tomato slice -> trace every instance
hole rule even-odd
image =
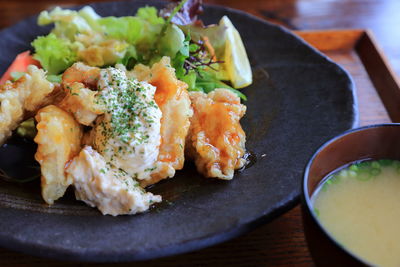
[[[13,62],[12,63],[4,74],[0,80],[0,84],[2,84],[11,79],[11,73],[14,72],[26,72],[29,65],[35,65],[39,67],[40,67],[40,65],[39,61],[35,60],[31,54],[30,56],[30,51],[26,51],[17,55]]]

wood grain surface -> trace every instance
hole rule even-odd
[[[205,0],[205,2],[221,5],[243,10],[265,19],[285,26],[293,30],[360,29],[370,29],[374,34],[389,62],[393,67],[395,74],[400,75],[400,33],[397,28],[400,23],[400,1],[396,0],[377,1],[373,0],[235,0]],[[304,237],[301,220],[300,207],[297,206],[284,215],[250,233],[220,245],[183,255],[151,261],[132,264],[115,264],[119,266],[296,266],[313,266]],[[359,53],[354,48],[357,39],[363,31],[347,32],[347,37],[340,38],[332,33],[326,35],[329,41],[321,42],[314,40],[321,50],[335,61],[341,64],[352,76],[358,89],[357,96],[359,103],[360,125],[387,122],[391,120],[364,66]],[[62,0],[8,1],[0,0],[0,29],[11,25],[19,20],[43,10],[59,5],[64,7],[91,2],[91,0]],[[78,264],[44,259],[22,254],[4,249],[0,249],[0,266],[86,266],[87,264]]]

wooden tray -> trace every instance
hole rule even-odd
[[[362,30],[331,30],[327,31],[295,31],[296,34],[346,69],[352,76],[357,88],[357,96],[359,107],[360,120],[359,124],[364,125],[377,123],[394,122],[400,122],[400,83],[389,64],[370,31]]]

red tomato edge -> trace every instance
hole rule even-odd
[[[3,75],[0,80],[0,85],[11,79],[11,73],[16,71],[21,72],[26,72],[29,65],[34,65],[40,67],[40,62],[34,59],[32,55],[30,55],[30,51],[26,51],[17,55],[16,57],[5,73]]]

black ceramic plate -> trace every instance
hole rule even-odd
[[[242,91],[248,96],[247,113],[242,122],[247,135],[247,149],[256,156],[256,162],[248,168],[235,174],[233,181],[220,181],[202,178],[190,163],[172,179],[154,186],[151,191],[161,194],[167,202],[144,214],[118,217],[103,216],[97,211],[75,200],[71,191],[53,207],[47,207],[41,199],[38,181],[22,185],[0,183],[0,246],[36,255],[70,260],[93,261],[125,261],[149,259],[195,250],[227,240],[245,232],[279,215],[298,202],[303,168],[315,149],[326,140],[353,126],[357,118],[353,84],[345,71],[284,29],[239,11],[219,7],[207,6],[202,17],[206,23],[216,23],[224,15],[228,15],[241,34],[248,52],[254,75],[254,83]],[[0,32],[0,73],[4,72],[17,53],[29,49],[29,44],[37,35],[47,33],[49,29],[36,26],[35,18],[31,18]],[[3,166],[15,171],[27,169],[28,163],[17,163],[33,149],[25,144],[11,144],[1,150],[0,157]],[[133,15],[137,8],[146,4],[161,7],[157,3],[146,1],[134,1],[93,4],[94,9],[101,15]]]

